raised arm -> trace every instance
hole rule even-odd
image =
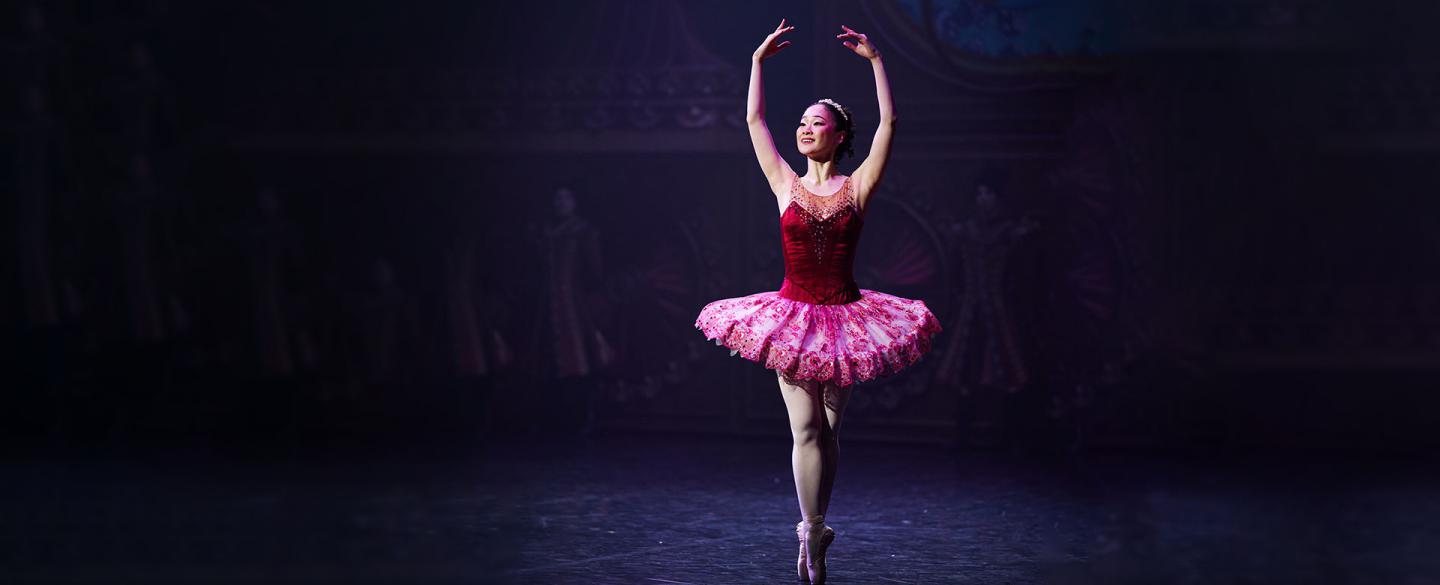
[[[889,156],[896,117],[887,76],[879,52],[869,40],[867,36],[842,25],[843,33],[836,37],[844,40],[843,45],[870,62],[874,73],[879,111],[879,121],[868,156],[852,174],[852,183],[855,187],[859,205],[863,209],[883,174]]]
[[[780,35],[793,29],[783,18],[776,30],[769,35],[753,55],[747,104],[747,125],[757,159],[773,192],[778,196],[785,192],[791,171],[777,150],[770,132],[764,118],[765,110],[762,74],[762,61],[790,45],[789,41],[777,42]]]

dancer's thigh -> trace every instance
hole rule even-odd
[[[777,378],[783,399],[786,406],[792,433],[797,442],[817,439],[827,421],[826,410],[822,403],[822,384],[806,380],[800,381],[788,380],[784,375],[777,373]]]
[[[823,403],[826,421],[826,430],[831,433],[837,432],[841,422],[845,408],[852,394],[854,386],[840,386],[825,384],[822,389]]]

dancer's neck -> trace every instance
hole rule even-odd
[[[838,167],[833,159],[825,161],[819,161],[812,159],[807,159],[807,169],[806,180],[811,182],[816,185],[823,185],[828,183],[837,173]]]

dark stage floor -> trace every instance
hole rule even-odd
[[[531,448],[498,446],[441,453],[433,447],[357,455],[315,451],[283,457],[245,458],[208,454],[12,457],[4,464],[0,526],[0,582],[702,583],[793,583],[796,516],[786,442],[631,436],[593,439],[582,446]],[[1188,460],[1182,457],[1096,456],[1058,460],[984,454],[951,454],[929,447],[847,444],[829,520],[839,534],[830,552],[831,583],[1342,583],[1415,584],[1440,582],[1440,481],[1413,461],[1336,463],[1321,457],[1258,456],[1242,463]]]

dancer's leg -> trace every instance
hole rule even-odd
[[[786,405],[793,438],[792,457],[792,468],[800,510],[803,517],[808,518],[822,514],[820,495],[822,478],[823,454],[821,448],[821,436],[826,424],[825,408],[822,404],[821,389],[818,384],[807,380],[797,384],[787,380],[782,374],[778,378],[782,397]]]
[[[827,513],[838,468],[839,453],[838,442],[838,431],[845,407],[848,402],[853,386],[837,386],[828,384],[823,387],[825,423],[820,442],[822,454],[822,472],[819,496],[819,507],[821,515]]]

